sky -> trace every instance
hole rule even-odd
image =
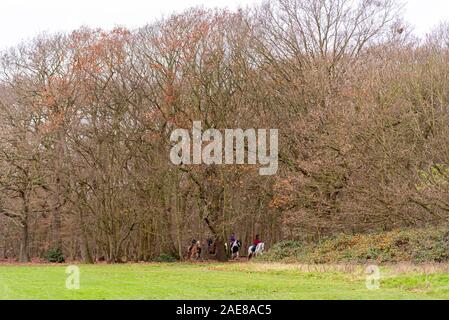
[[[40,33],[45,32],[71,31],[81,26],[99,27],[108,29],[118,25],[133,28],[142,26],[162,16],[194,6],[235,8],[259,3],[263,0],[71,0],[0,0],[0,50],[15,45],[22,41],[27,40]],[[405,19],[414,26],[416,34],[421,36],[425,34],[442,21],[449,21],[449,0],[402,0],[405,4]]]

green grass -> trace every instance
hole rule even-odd
[[[368,290],[365,285],[365,276],[361,267],[356,271],[317,270],[311,271],[299,266],[291,265],[253,263],[203,264],[175,263],[169,264],[88,265],[80,265],[80,290],[69,290],[65,288],[66,279],[65,266],[45,265],[0,265],[0,299],[397,299],[449,299],[449,274],[435,272],[429,275],[425,275],[416,271],[395,273],[387,268],[382,269],[383,277],[378,290]]]

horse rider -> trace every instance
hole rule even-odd
[[[257,234],[255,237],[254,242],[253,240],[252,252],[255,252],[258,244],[261,243],[260,236]]]
[[[232,233],[230,237],[230,248],[236,240],[236,238],[235,233]]]

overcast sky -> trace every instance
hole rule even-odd
[[[244,6],[260,2],[262,0],[72,0],[0,0],[0,49],[17,44],[24,39],[28,39],[43,31],[52,32],[73,30],[83,25],[94,27],[110,28],[116,25],[126,26],[132,28],[141,26],[165,14],[166,15],[174,11],[181,11],[189,7],[201,5],[208,7],[226,7],[235,8],[239,6]],[[413,24],[418,35],[423,35],[443,20],[449,21],[449,0],[401,0],[406,3],[405,9],[406,19]]]

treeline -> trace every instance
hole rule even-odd
[[[246,10],[235,11],[192,9],[133,31],[120,28],[108,31],[83,28],[68,34],[42,35],[0,55],[0,258],[16,258],[22,261],[45,256],[49,250],[62,249],[66,258],[91,262],[103,259],[109,262],[153,260],[163,254],[181,258],[192,238],[215,241],[217,259],[224,259],[223,244],[232,231],[247,245],[257,232],[268,245],[284,239],[316,241],[337,233],[360,233],[446,223],[449,210],[449,27],[444,25],[423,40],[416,39],[407,24],[401,22],[399,8],[393,0],[277,0]],[[257,165],[173,165],[170,161],[170,133],[177,128],[192,128],[193,121],[201,121],[204,128],[279,128],[279,170],[275,176],[260,176]]]

